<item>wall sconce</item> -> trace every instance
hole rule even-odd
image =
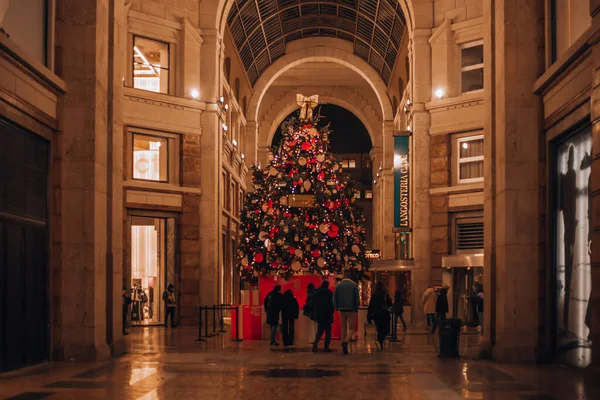
[[[233,146],[236,147],[237,147],[237,142],[234,138],[232,141]]]
[[[222,128],[225,132],[226,131],[228,130],[228,126],[224,123],[222,124]]]
[[[376,185],[377,184],[377,180],[373,180],[373,184]]]
[[[409,126],[408,124],[407,129],[409,132],[412,132],[412,128],[410,124]]]
[[[219,103],[223,104],[224,102],[224,98],[222,95],[219,99]]]
[[[192,98],[197,100],[198,99],[200,95],[199,90],[195,89],[192,89],[190,93]]]
[[[442,88],[437,88],[435,91],[435,97],[438,99],[442,99],[445,95],[445,90]]]
[[[242,160],[246,158],[245,157],[244,153],[241,153],[241,158]]]

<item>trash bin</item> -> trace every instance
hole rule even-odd
[[[461,323],[461,319],[446,319],[441,321],[440,320],[439,331],[439,357],[459,357],[459,343]]]

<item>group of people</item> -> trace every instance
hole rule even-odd
[[[324,352],[330,352],[331,333],[335,310],[339,313],[341,329],[342,351],[346,356],[349,352],[349,347],[354,335],[360,304],[360,298],[358,286],[347,274],[336,286],[333,292],[329,287],[329,281],[324,280],[318,289],[312,283],[308,285],[306,302],[303,308],[303,314],[306,319],[308,328],[308,336],[313,352],[317,352],[321,338],[325,333],[324,346]],[[277,329],[281,321],[281,330],[285,347],[294,346],[294,338],[295,322],[299,317],[299,305],[291,290],[281,293],[281,286],[276,285],[265,299],[264,306],[267,318],[267,322],[270,326],[270,345],[277,346]],[[377,345],[379,350],[383,349],[384,340],[389,335],[391,315],[395,316],[394,324],[400,319],[406,332],[407,327],[403,316],[403,307],[406,297],[402,290],[397,290],[392,301],[383,282],[377,282],[376,287],[368,305],[367,319],[369,323],[374,322],[377,330]]]
[[[174,284],[169,284],[161,296],[164,303],[165,315],[164,325],[167,329],[169,317],[171,321],[171,327],[176,328],[175,321],[176,299]],[[127,322],[127,317],[132,300],[130,292],[124,285],[122,293],[122,335],[129,335],[126,330]]]
[[[446,319],[446,315],[449,311],[448,298],[448,286],[442,287],[438,292],[430,285],[424,293],[421,300],[427,320],[427,326],[431,333],[435,333],[440,322]],[[469,297],[473,310],[473,314],[477,316],[477,321],[482,335],[483,333],[483,285],[479,282],[475,282],[472,287],[472,291]]]

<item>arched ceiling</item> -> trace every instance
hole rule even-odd
[[[396,60],[400,43],[406,27],[406,21],[398,0],[323,0],[319,1],[305,0],[235,0],[228,17],[228,26],[249,78],[253,86],[262,73],[276,60],[285,54],[286,44],[294,40],[316,36],[335,37],[349,41],[353,44],[354,54],[363,59],[379,74],[387,85]]]

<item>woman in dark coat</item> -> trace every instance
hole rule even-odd
[[[294,346],[294,340],[295,320],[297,320],[299,316],[299,305],[291,290],[287,290],[283,295],[281,311],[282,319],[282,330],[284,345],[285,347]]]
[[[279,345],[276,341],[277,327],[279,324],[279,315],[281,310],[282,302],[281,285],[276,285],[273,290],[266,297],[264,303],[264,308],[267,316],[266,321],[270,326],[270,345]]]
[[[436,305],[436,318],[433,325],[431,333],[435,333],[437,326],[441,321],[446,319],[446,314],[448,313],[449,309],[447,294],[448,288],[444,286],[440,291],[437,298]]]
[[[397,328],[398,318],[402,322],[403,326],[403,331],[406,332],[407,330],[407,325],[403,317],[404,305],[406,301],[406,297],[405,292],[401,289],[396,289],[394,299],[394,304],[393,308],[395,313],[394,328]]]
[[[392,301],[383,282],[380,281],[376,283],[376,288],[369,302],[367,318],[368,322],[374,321],[377,329],[377,345],[380,352],[383,348],[383,342],[389,333],[390,323],[390,309],[392,306]]]
[[[331,328],[334,318],[334,314],[335,310],[333,302],[333,293],[329,288],[329,282],[326,280],[322,282],[321,287],[312,294],[313,308],[313,320],[317,322],[317,331],[313,345],[313,352],[317,352],[318,348],[318,344],[323,333],[325,334],[324,352],[331,352],[329,347],[331,339]]]

